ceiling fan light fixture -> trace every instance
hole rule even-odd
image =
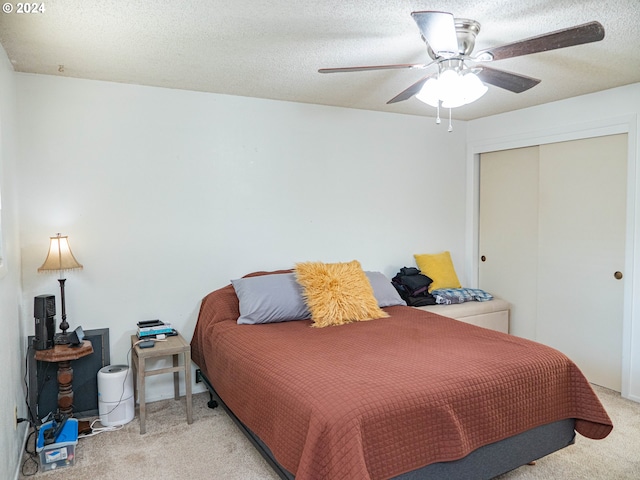
[[[440,100],[438,79],[432,77],[427,80],[418,94],[416,94],[416,98],[425,103],[433,107],[438,107]]]
[[[462,81],[465,98],[465,104],[472,103],[480,98],[488,91],[488,87],[482,83],[482,82],[476,74],[472,72],[468,72],[462,76]]]
[[[445,108],[455,108],[476,101],[486,93],[488,89],[472,71],[461,72],[453,68],[442,71],[438,78],[430,78],[423,86],[421,90],[416,96],[417,99],[431,106],[436,107],[440,105]]]
[[[457,103],[461,100],[462,79],[458,73],[458,72],[453,69],[448,69],[440,73],[438,81],[439,85],[439,92],[440,100],[444,102]]]

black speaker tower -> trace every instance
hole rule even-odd
[[[41,350],[50,349],[54,347],[55,323],[55,316],[56,312],[55,299],[55,295],[39,295],[34,298],[34,310],[35,326],[34,349]]]

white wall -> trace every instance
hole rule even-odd
[[[110,328],[112,363],[126,363],[130,336],[139,320],[158,318],[170,322],[190,340],[202,296],[254,270],[288,268],[298,261],[360,261],[365,269],[380,270],[391,277],[401,266],[414,265],[413,253],[451,250],[460,275],[464,279],[465,205],[465,124],[457,122],[451,135],[426,118],[57,77],[16,74],[18,97],[19,164],[18,171],[24,300],[22,319],[28,333],[32,335],[32,296],[45,293],[60,294],[56,276],[35,273],[46,255],[49,235],[68,234],[72,250],[85,269],[66,273],[67,314],[71,328]],[[171,396],[170,375],[155,376],[148,395],[150,400]]]
[[[472,121],[467,124],[467,180],[468,184],[467,231],[468,236],[466,262],[467,271],[471,279],[477,278],[477,245],[478,153],[624,132],[628,133],[629,160],[628,165],[627,237],[625,271],[625,301],[623,325],[623,350],[622,354],[623,372],[622,395],[640,402],[640,142],[640,126],[637,121],[640,110],[640,83],[622,87],[549,104]],[[598,295],[598,288],[595,284],[592,291],[584,294]]]
[[[27,411],[24,401],[24,393],[22,388],[23,368],[25,355],[24,338],[27,334],[19,317],[19,306],[21,302],[20,277],[20,257],[17,198],[18,194],[15,182],[16,170],[16,136],[15,117],[16,87],[13,69],[3,49],[0,46],[0,174],[1,216],[0,223],[2,231],[0,236],[2,255],[0,263],[0,329],[2,333],[2,345],[0,349],[0,384],[3,390],[0,400],[0,478],[7,479],[16,476],[27,423],[22,423],[16,430],[14,417],[16,406],[20,418],[27,418]]]

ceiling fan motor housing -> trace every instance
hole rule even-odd
[[[459,53],[466,56],[470,55],[474,48],[476,37],[481,28],[480,23],[474,20],[461,18],[456,18],[455,21],[456,34],[458,42]]]
[[[479,32],[481,27],[480,23],[474,20],[463,18],[455,18],[454,20],[456,35],[458,46],[458,55],[463,56],[469,56],[474,49],[476,37]],[[443,52],[434,52],[423,36],[423,39],[427,44],[429,56],[434,60],[443,58],[455,58],[448,54],[443,54]]]

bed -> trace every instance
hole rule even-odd
[[[575,364],[556,350],[526,340],[406,306],[390,306],[382,308],[389,317],[326,328],[310,328],[311,319],[252,325],[238,324],[240,302],[232,284],[208,294],[202,302],[191,345],[192,359],[199,368],[196,376],[228,412],[282,479],[306,480],[369,479],[492,478],[574,443],[575,431],[590,439],[604,439],[614,427],[591,387]],[[260,272],[251,275],[279,274],[284,272]]]

